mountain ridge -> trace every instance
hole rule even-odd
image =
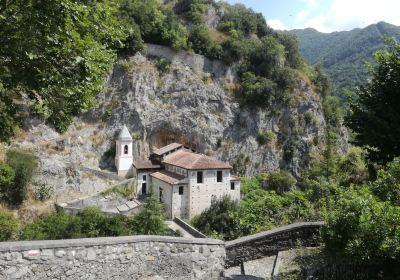
[[[323,33],[311,28],[301,29],[295,29],[288,32],[297,36],[299,43],[299,48],[302,55],[310,65],[316,65],[321,64],[332,79],[334,92],[338,95],[342,95],[345,88],[354,88],[367,82],[369,74],[365,63],[373,63],[373,55],[376,51],[385,48],[384,36],[395,37],[398,41],[400,38],[400,27],[382,21],[363,28],[358,28],[348,31],[343,31],[328,33]]]

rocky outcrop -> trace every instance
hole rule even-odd
[[[151,149],[176,141],[181,142],[204,153],[218,157],[233,164],[247,175],[251,175],[261,171],[268,171],[285,168],[297,175],[307,166],[311,153],[318,150],[317,144],[324,140],[325,122],[319,96],[304,82],[299,79],[297,89],[289,95],[286,104],[275,104],[269,108],[244,108],[239,105],[235,97],[227,88],[230,84],[221,85],[221,80],[215,82],[203,72],[195,71],[183,63],[175,61],[163,72],[157,68],[157,62],[138,54],[121,62],[116,66],[105,91],[98,97],[104,104],[91,116],[92,120],[98,119],[110,112],[106,125],[108,137],[114,135],[122,124],[127,124],[136,139],[134,145],[134,158],[145,158]],[[270,135],[267,143],[261,145],[257,139],[262,133]]]
[[[33,184],[54,186],[55,193],[64,196],[68,193],[78,192],[89,193],[101,191],[117,183],[119,179],[112,175],[114,164],[114,139],[124,123],[132,131],[134,159],[145,159],[152,149],[168,144],[174,141],[183,143],[203,153],[217,157],[232,164],[237,173],[249,175],[284,168],[299,176],[302,170],[308,166],[311,155],[319,150],[319,144],[324,142],[325,134],[325,122],[320,97],[306,82],[299,80],[294,91],[286,95],[284,104],[278,102],[267,108],[242,108],[232,92],[234,75],[230,68],[218,62],[209,61],[199,56],[188,58],[188,54],[182,56],[164,48],[153,46],[151,58],[138,54],[120,59],[114,68],[113,72],[106,80],[105,90],[97,96],[98,105],[95,110],[76,120],[67,132],[61,136],[50,127],[34,119],[27,120],[25,124],[27,132],[16,140],[13,145],[31,149],[40,159],[40,171]],[[173,61],[169,65],[155,56],[157,50],[162,50],[157,54]],[[265,143],[260,144],[259,138],[260,134],[267,135]],[[102,170],[103,174],[91,171],[91,169]]]

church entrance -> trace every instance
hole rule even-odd
[[[142,192],[141,190],[142,195],[146,195],[147,193],[147,184],[148,183],[144,182],[142,184]]]

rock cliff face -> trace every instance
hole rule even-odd
[[[110,138],[123,124],[127,124],[136,139],[134,145],[134,158],[146,158],[151,149],[174,141],[178,141],[209,155],[215,156],[232,163],[239,170],[250,176],[260,171],[269,171],[281,168],[287,168],[297,175],[307,164],[311,153],[317,149],[317,143],[324,139],[325,123],[319,96],[303,81],[298,81],[298,86],[285,105],[276,104],[270,108],[242,108],[222,80],[213,80],[206,73],[194,71],[180,62],[175,61],[163,72],[157,68],[157,60],[151,60],[139,54],[118,63],[109,81],[107,88],[99,97],[103,103],[92,117],[93,121],[112,111],[106,123],[107,132]],[[269,134],[267,143],[261,145],[258,140],[259,134]]]
[[[229,72],[229,79],[224,76],[219,77],[190,67],[183,61],[176,59],[170,64],[160,63],[159,58],[149,58],[139,53],[121,60],[116,64],[113,73],[107,78],[105,90],[98,95],[98,106],[95,110],[76,120],[73,126],[64,135],[60,135],[51,128],[34,120],[27,121],[28,133],[18,139],[13,145],[32,149],[40,160],[40,173],[36,179],[35,184],[39,185],[43,183],[55,187],[56,193],[63,194],[74,191],[90,193],[102,190],[118,181],[109,173],[94,173],[86,168],[112,170],[114,163],[113,155],[114,139],[124,123],[129,127],[134,139],[134,158],[146,158],[152,149],[168,144],[174,141],[183,143],[203,153],[214,156],[231,163],[237,173],[252,175],[262,171],[270,171],[282,168],[287,169],[297,176],[308,164],[312,153],[318,151],[318,143],[324,143],[325,124],[320,97],[312,88],[303,81],[299,80],[297,87],[284,104],[275,104],[269,108],[241,108],[230,89],[233,85],[227,81],[235,78]],[[263,145],[259,139],[261,134],[265,136]]]

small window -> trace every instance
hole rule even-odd
[[[197,183],[203,183],[203,172],[202,171],[198,171],[197,174]]]
[[[159,188],[159,202],[162,203],[163,203],[163,190],[160,186]]]
[[[217,182],[222,182],[223,178],[222,173],[222,171],[217,171]]]
[[[183,186],[179,186],[179,195],[183,195],[184,191],[184,187]]]
[[[124,154],[127,155],[129,150],[128,145],[125,145],[124,148]]]
[[[145,175],[143,175],[143,181],[146,181],[147,180],[147,176]]]
[[[235,190],[235,182],[231,182],[231,190]]]

